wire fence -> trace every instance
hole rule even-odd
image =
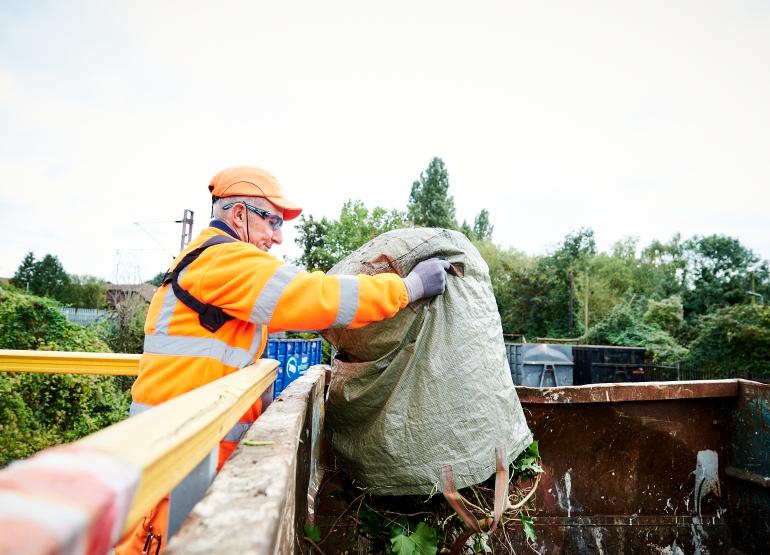
[[[110,315],[110,311],[101,309],[76,308],[68,307],[60,307],[61,313],[71,322],[85,327],[97,321]]]
[[[684,367],[653,365],[643,365],[645,381],[687,381],[721,379],[746,379],[766,383],[770,383],[770,371],[766,373],[760,373],[736,369],[731,370],[708,371],[701,369]]]

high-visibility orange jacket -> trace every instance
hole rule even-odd
[[[288,330],[315,330],[339,326],[353,328],[390,317],[408,304],[407,291],[402,279],[395,274],[385,273],[372,276],[328,276],[321,272],[309,273],[282,261],[248,243],[238,241],[209,247],[180,275],[179,284],[202,302],[218,306],[235,319],[229,321],[213,334],[200,325],[197,313],[177,300],[170,285],[160,287],[152,300],[146,319],[144,353],[140,359],[139,374],[132,388],[133,400],[140,403],[155,405],[217,379],[251,363],[263,353],[269,332]],[[228,234],[215,227],[208,227],[189,245],[172,266],[176,265],[182,256],[214,236]]]
[[[269,332],[288,330],[315,330],[339,326],[353,328],[390,317],[408,304],[408,294],[402,279],[395,274],[384,273],[373,276],[328,276],[321,272],[309,273],[286,263],[248,243],[237,241],[210,246],[181,273],[178,280],[180,286],[202,302],[220,307],[233,318],[215,332],[210,332],[201,326],[196,312],[177,299],[170,284],[160,287],[152,299],[146,320],[144,352],[140,359],[138,376],[132,388],[132,395],[135,405],[156,405],[245,367],[262,355]],[[158,542],[163,548],[168,540],[169,500],[166,496],[116,549],[117,555],[140,553],[150,544],[153,553]],[[217,468],[221,467],[238,442],[239,437],[261,412],[261,399],[241,419],[241,433],[232,434],[238,426],[220,443]],[[215,220],[179,256],[172,265],[174,269],[183,256],[217,235],[228,236],[228,227]]]

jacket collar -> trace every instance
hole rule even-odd
[[[213,219],[210,223],[210,227],[213,227],[227,233],[235,239],[240,240],[240,239],[237,235],[227,224],[222,221],[217,219]]]

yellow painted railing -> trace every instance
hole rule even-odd
[[[136,376],[140,354],[102,353],[59,352],[0,349],[0,371],[19,372],[92,374],[109,375],[121,375]]]
[[[278,361],[262,359],[256,363],[135,416],[79,440],[76,444],[108,452],[141,469],[142,473],[126,523],[124,533],[133,528],[144,514],[185,477],[218,443],[221,439],[246,411],[275,381]]]
[[[186,476],[214,447],[256,400],[272,386],[276,377],[278,361],[261,358],[254,364],[79,440],[73,444],[108,453],[141,470],[141,475],[124,527],[124,532],[131,530],[148,511]],[[140,355],[118,354],[0,350],[0,371],[136,375]]]

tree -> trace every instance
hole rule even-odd
[[[106,303],[106,289],[107,285],[104,280],[91,276],[87,276],[69,275],[70,282],[66,289],[59,300],[65,304],[79,308],[89,308],[100,309],[105,307]]]
[[[489,214],[486,209],[482,209],[474,219],[473,232],[477,240],[491,240],[494,227],[489,220]]]
[[[310,270],[328,271],[334,264],[371,239],[387,231],[404,226],[405,222],[404,214],[396,210],[388,210],[381,207],[376,207],[370,211],[360,200],[350,200],[344,203],[338,219],[331,221],[325,218],[316,221],[312,216],[306,218],[302,217],[298,237],[294,240],[304,250],[297,262]]]
[[[579,318],[577,298],[577,284],[579,276],[585,273],[591,259],[597,254],[593,230],[589,228],[581,228],[567,235],[557,250],[548,256],[541,258],[538,267],[538,278],[548,285],[540,308],[541,330],[545,327],[546,334],[550,337],[571,337],[583,333]]]
[[[692,343],[687,361],[688,365],[705,370],[713,377],[754,377],[764,379],[770,378],[770,307],[756,304],[745,304],[723,308],[705,317],[700,332]]]
[[[605,319],[592,328],[582,341],[588,344],[597,344],[644,347],[652,360],[657,364],[676,364],[682,361],[687,354],[687,350],[680,345],[669,333],[655,326],[643,323],[637,303],[626,301],[615,306]]]
[[[450,229],[457,229],[457,223],[455,219],[455,208],[453,198],[448,195],[449,182],[446,167],[440,158],[434,157],[430,162],[425,172],[421,172],[419,179],[413,183],[407,208],[407,215],[410,221],[416,226],[445,228]]]
[[[673,336],[677,334],[683,323],[683,308],[681,298],[677,295],[658,301],[649,298],[647,308],[643,316],[643,323],[654,326],[667,332]]]
[[[66,300],[67,290],[70,284],[70,278],[63,268],[57,256],[47,254],[39,261],[35,260],[34,253],[28,252],[11,280],[13,285],[30,293],[60,300]]]
[[[34,254],[30,251],[25,256],[16,272],[9,282],[16,287],[25,291],[29,291],[34,277],[34,273],[36,262]]]
[[[70,283],[70,279],[59,260],[56,256],[46,254],[43,259],[35,264],[33,280],[31,290],[35,294],[59,300],[63,298]]]
[[[166,272],[162,271],[146,282],[157,287],[160,287],[165,276]]]
[[[320,220],[314,219],[312,215],[306,217],[303,213],[297,228],[298,234],[295,240],[296,244],[302,249],[302,254],[295,262],[304,267],[309,271],[318,270],[326,271],[334,265],[334,256],[329,251],[326,245],[327,235],[331,223],[325,217]]]
[[[491,241],[492,233],[494,228],[489,221],[489,214],[486,209],[482,209],[479,214],[475,217],[473,227],[472,227],[464,220],[460,227],[460,231],[468,237],[472,241]]]
[[[747,299],[747,292],[756,286],[760,291],[767,291],[770,287],[770,274],[767,263],[759,259],[753,252],[742,245],[737,239],[720,235],[696,236],[685,242],[686,276],[687,288],[683,295],[685,317],[692,321],[697,317],[727,306],[744,303]]]

